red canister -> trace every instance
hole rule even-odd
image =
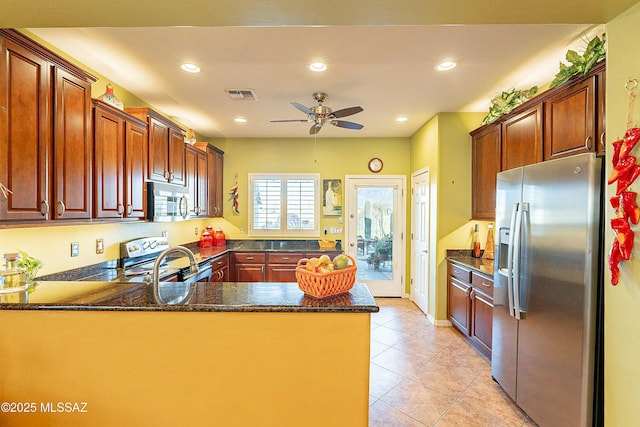
[[[226,237],[224,233],[221,228],[219,228],[215,231],[214,238],[214,245],[217,246],[226,246]]]
[[[214,246],[214,236],[211,231],[212,231],[212,228],[208,225],[202,233],[200,241],[200,246],[201,248],[205,248]]]

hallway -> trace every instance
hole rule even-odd
[[[381,311],[371,315],[371,352],[369,425],[383,427],[410,426],[465,427],[531,427],[536,426],[510,399],[492,379],[490,362],[478,352],[459,334],[450,327],[434,327],[422,312],[409,299],[393,298],[376,298]]]

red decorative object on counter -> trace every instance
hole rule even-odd
[[[206,248],[214,246],[214,237],[212,233],[212,228],[208,225],[202,233],[200,240],[200,247],[202,248]]]
[[[226,246],[226,237],[224,233],[221,228],[219,228],[215,231],[214,238],[214,245],[217,246]]]

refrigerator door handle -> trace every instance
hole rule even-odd
[[[513,256],[513,301],[515,318],[519,320],[522,319],[520,307],[520,264],[521,245],[522,221],[523,213],[528,210],[528,203],[521,203],[516,216]]]
[[[507,285],[507,293],[509,308],[509,315],[514,316],[513,284],[513,261],[514,249],[515,229],[517,213],[519,209],[519,203],[514,203],[512,211],[511,220],[509,231],[509,240],[507,252],[507,263],[506,267]]]

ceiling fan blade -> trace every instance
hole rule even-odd
[[[314,114],[312,110],[311,110],[307,107],[301,104],[295,102],[291,102],[291,106],[292,105],[299,110],[308,115],[312,115]]]
[[[306,119],[290,119],[286,120],[272,120],[269,122],[307,122],[310,120]]]
[[[318,133],[322,127],[322,125],[315,124],[310,128],[309,133],[310,135],[314,135]]]
[[[348,121],[338,120],[331,120],[330,123],[335,126],[348,129],[359,130],[363,128],[364,126],[360,124]]]
[[[331,117],[335,118],[339,118],[344,117],[351,115],[356,114],[363,111],[363,108],[359,106],[354,106],[356,107],[351,107],[342,109],[335,111],[331,114]]]

